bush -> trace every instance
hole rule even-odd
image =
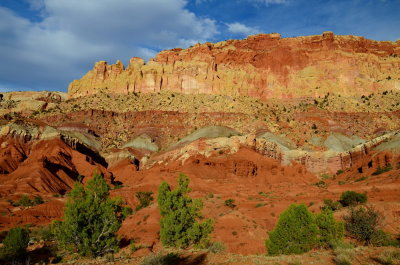
[[[31,232],[31,237],[35,238],[36,239],[47,241],[51,241],[55,239],[54,231],[53,230],[51,226],[50,224],[50,226],[46,226],[40,227],[36,229]]]
[[[350,243],[348,243],[343,240],[339,240],[336,239],[329,242],[330,249],[331,247],[333,250],[340,249],[353,249],[354,247],[355,246]]]
[[[134,240],[131,240],[130,247],[130,249],[132,253],[135,252],[140,249],[144,248],[144,246],[142,245],[137,245]]]
[[[386,250],[381,253],[377,259],[377,261],[383,265],[392,265],[399,264],[400,258],[400,251],[398,250]]]
[[[393,238],[390,234],[379,229],[380,230],[376,230],[372,235],[370,243],[375,246],[381,247],[382,246],[399,246],[397,240]]]
[[[362,176],[364,177],[361,177],[355,180],[355,182],[360,182],[365,180],[369,178],[366,176]]]
[[[204,248],[209,244],[209,234],[213,231],[212,220],[208,219],[201,223],[197,222],[197,219],[202,217],[201,212],[203,205],[200,199],[194,200],[185,194],[190,193],[189,184],[189,179],[185,174],[180,174],[178,181],[178,187],[174,190],[171,189],[168,183],[164,182],[159,186],[158,195],[158,204],[161,216],[160,225],[160,239],[163,245],[168,246],[183,248],[193,245],[197,247]]]
[[[321,210],[328,210],[328,209],[332,211],[334,211],[338,210],[343,206],[339,203],[341,202],[334,201],[330,199],[324,199],[324,206],[321,207]]]
[[[339,265],[351,265],[352,263],[353,256],[354,250],[353,251],[354,246],[352,244],[348,243],[347,243],[342,240],[335,239],[330,242],[330,246],[334,251],[335,258],[334,256],[334,262]]]
[[[225,247],[224,243],[220,242],[212,242],[208,247],[208,251],[212,253],[220,253],[225,251],[226,249],[226,245]]]
[[[24,207],[28,207],[33,205],[33,203],[27,195],[23,195],[18,202],[18,205],[20,205]]]
[[[334,240],[342,240],[344,236],[344,224],[341,222],[337,222],[334,218],[333,213],[331,210],[327,209],[328,210],[323,210],[321,213],[316,215],[315,220],[316,225],[318,226],[319,244],[324,247],[328,247],[330,242]]]
[[[332,246],[333,242],[341,242],[344,236],[344,223],[335,221],[332,210],[328,209],[323,210],[320,214],[315,215],[308,211],[307,207],[303,204],[298,205],[293,204],[280,215],[276,228],[269,233],[269,238],[266,242],[266,246],[270,255],[287,254],[300,254],[309,251],[315,246],[330,247]]]
[[[43,204],[44,202],[43,198],[39,195],[36,195],[32,201],[27,195],[23,195],[20,199],[14,206],[19,206],[28,207],[36,205]]]
[[[367,196],[366,194],[362,194],[352,191],[346,191],[342,193],[340,199],[340,203],[345,207],[354,205],[362,203],[365,203],[367,200]]]
[[[339,169],[336,173],[336,175],[339,175],[344,173],[345,172],[341,169]]]
[[[382,168],[379,166],[376,170],[376,171],[371,174],[373,175],[379,175],[383,173],[387,172],[393,169],[392,165],[391,164],[387,164],[386,166]]]
[[[304,204],[297,205],[293,204],[280,215],[278,223],[275,229],[269,232],[269,239],[266,240],[266,246],[270,255],[289,254],[300,254],[309,251],[315,246],[317,242],[318,228],[314,221],[313,215],[308,210]]]
[[[321,175],[321,178],[324,180],[332,178],[330,177],[332,176],[326,173],[325,173]]]
[[[18,227],[14,228],[12,228],[7,234],[3,242],[4,246],[2,250],[4,254],[4,255],[7,259],[14,260],[19,258],[23,258],[26,254],[26,249],[28,245],[29,241],[29,230],[24,228]]]
[[[326,182],[322,180],[319,181],[313,184],[314,185],[320,188],[326,188],[327,186]]]
[[[38,195],[34,197],[33,202],[34,205],[39,205],[44,203],[44,202],[43,198],[39,195]]]
[[[126,219],[128,217],[133,214],[133,212],[132,208],[128,207],[123,207],[122,210],[122,219]]]
[[[376,234],[380,225],[380,222],[382,218],[381,214],[380,214],[371,207],[361,207],[357,208],[351,208],[348,216],[344,216],[346,230],[352,237],[358,240],[367,244],[372,243],[372,240]]]
[[[92,179],[88,181],[85,188],[81,183],[76,183],[74,187],[68,195],[68,201],[66,204],[64,212],[64,221],[55,223],[56,236],[60,244],[66,249],[80,254],[84,256],[98,256],[117,251],[119,242],[116,234],[121,225],[122,219],[122,204],[121,200],[109,198],[109,187],[101,175],[95,174]]]
[[[136,208],[136,211],[138,211],[143,208],[148,207],[153,200],[154,200],[152,196],[153,194],[153,192],[147,191],[139,191],[138,193],[137,191],[135,195],[138,200],[139,200],[139,204]]]
[[[334,258],[334,262],[338,265],[352,265],[353,251],[354,250],[342,249],[336,249],[334,252],[335,256]]]
[[[235,200],[233,199],[227,199],[226,201],[225,199],[224,205],[232,209],[236,207],[235,202]]]

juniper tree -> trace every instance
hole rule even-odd
[[[178,187],[172,191],[168,183],[164,182],[159,186],[158,195],[158,204],[161,216],[160,225],[160,238],[163,245],[184,248],[192,245],[198,247],[206,247],[209,242],[209,236],[213,229],[212,220],[208,219],[201,223],[197,219],[202,218],[201,211],[203,206],[201,200],[191,198],[186,194],[190,192],[189,183],[189,179],[185,174],[180,174],[178,181]]]
[[[314,214],[308,211],[307,207],[303,204],[298,205],[293,204],[280,215],[276,228],[269,233],[269,239],[266,240],[266,246],[270,255],[289,254],[300,254],[308,251],[315,247],[319,246],[326,247],[330,245],[333,241],[337,242],[342,240],[344,235],[344,227],[343,223],[335,221],[332,210],[326,209],[318,214]]]
[[[11,229],[10,230],[5,238],[3,242],[4,247],[3,247],[2,251],[5,257],[6,258],[12,260],[13,262],[17,260],[18,259],[23,259],[26,255],[26,249],[28,245],[29,241],[29,230],[25,228],[17,227]]]
[[[80,183],[76,183],[73,189],[69,192],[68,197],[64,212],[64,220],[56,225],[56,234],[60,244],[69,250],[85,256],[98,256],[117,251],[119,242],[116,234],[121,225],[122,219],[122,203],[120,199],[109,199],[109,187],[101,175],[95,174],[92,179],[88,181],[86,187]]]
[[[313,215],[308,210],[304,204],[297,205],[293,204],[280,215],[278,223],[275,229],[269,232],[269,238],[266,242],[266,246],[270,255],[289,254],[300,254],[309,251],[315,246],[317,242],[318,228],[314,221]]]

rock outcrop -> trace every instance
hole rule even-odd
[[[0,93],[0,116],[11,112],[15,112],[29,114],[33,112],[38,112],[50,109],[54,107],[59,103],[67,99],[67,95],[66,93],[54,91],[55,92],[41,91],[37,92],[29,91],[22,92],[12,92]]]
[[[316,97],[332,92],[350,95],[370,94],[379,90],[391,90],[400,89],[400,42],[375,41],[353,36],[337,36],[330,32],[325,32],[321,35],[291,38],[281,38],[279,34],[262,34],[251,36],[244,40],[229,40],[217,43],[198,44],[188,49],[174,49],[160,52],[155,58],[146,63],[142,58],[133,57],[126,69],[120,60],[111,66],[104,61],[97,62],[92,70],[87,73],[82,79],[73,81],[68,90],[69,99],[95,94],[100,92],[125,94],[135,92],[151,93],[165,90],[188,94],[219,94],[235,96],[242,95],[264,99],[271,98],[281,98]]]
[[[382,161],[380,157],[375,157],[376,154],[389,151],[399,153],[399,132],[390,132],[366,142],[364,142],[341,152],[331,149],[323,151],[308,151],[293,147],[288,147],[279,137],[272,134],[268,138],[260,136],[250,135],[226,137],[204,137],[173,146],[165,152],[155,156],[144,165],[145,168],[150,168],[156,164],[167,164],[173,161],[182,161],[182,163],[191,158],[200,155],[206,157],[224,155],[232,155],[236,153],[243,147],[248,148],[264,156],[279,162],[283,166],[289,166],[295,164],[301,165],[310,172],[314,174],[320,174],[327,173],[334,174],[339,170],[346,170],[355,167],[363,167],[367,166],[368,168],[380,166],[384,167],[386,164],[391,162],[389,157]],[[370,164],[371,165],[365,165],[364,161]]]
[[[106,171],[107,162],[99,155],[96,149],[96,140],[91,135],[81,133],[74,131],[60,131],[52,127],[36,122],[25,122],[21,121],[12,122],[0,127],[0,198],[11,194],[28,193],[38,193],[42,194],[57,193],[64,193],[70,190],[73,186],[75,181],[81,177],[84,183],[92,176],[94,172],[102,173],[110,184],[113,176]]]

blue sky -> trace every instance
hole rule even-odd
[[[284,37],[300,36],[320,34],[324,31],[330,30],[340,35],[354,35],[363,36],[370,39],[395,41],[400,38],[400,0],[215,0],[0,0],[0,91],[25,90],[54,90],[65,91],[72,80],[78,79],[94,66],[95,61],[104,60],[113,63],[118,59],[126,63],[134,56],[150,59],[160,50],[178,47],[187,47],[198,42],[210,41],[215,42],[227,39],[241,39],[251,34],[279,32]]]

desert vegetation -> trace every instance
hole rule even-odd
[[[0,249],[0,260],[9,260],[13,263],[17,264],[18,263],[24,263],[27,259],[27,253],[26,249],[28,245],[29,239],[29,230],[25,228],[16,227],[9,230],[6,237],[3,241],[3,248]],[[29,263],[29,258],[28,261]]]
[[[266,252],[271,257],[292,254],[303,254],[313,249],[326,250],[332,249],[334,256],[333,260],[337,264],[353,264],[355,243],[360,245],[382,247],[388,246],[399,247],[399,239],[381,229],[383,221],[382,214],[370,206],[365,206],[368,196],[352,191],[342,192],[339,201],[325,199],[319,213],[311,213],[305,204],[293,204],[280,214],[276,227],[268,232],[268,237],[265,242]],[[67,195],[68,200],[65,207],[63,220],[55,222],[49,227],[31,232],[33,237],[48,240],[56,240],[58,248],[86,257],[109,256],[118,253],[121,241],[116,234],[123,220],[133,213],[132,209],[126,206],[121,198],[110,199],[110,187],[100,174],[96,174],[84,185],[77,181],[74,187]],[[212,254],[224,253],[226,249],[224,242],[212,242],[213,220],[204,218],[201,212],[203,205],[202,200],[191,198],[188,194],[191,190],[189,186],[190,180],[186,175],[180,174],[177,180],[177,185],[174,190],[166,181],[159,185],[157,198],[158,208],[161,215],[160,224],[160,240],[165,248],[184,249],[203,249]],[[10,230],[3,241],[0,258],[17,262],[25,261],[29,256],[27,250],[30,234],[29,228],[17,227]],[[160,253],[150,255],[141,260],[141,265],[164,264],[172,264],[183,262],[187,259],[178,252]],[[138,191],[135,195],[139,202],[136,211],[148,207],[153,200],[153,191]],[[374,259],[383,264],[394,264],[398,258],[398,251],[384,251]],[[131,241],[130,248],[132,253],[148,247]],[[333,211],[346,210],[343,222],[335,219]],[[229,208],[236,208],[233,199],[227,199],[222,203]],[[259,192],[264,197],[274,197],[264,192]],[[356,240],[348,244],[347,239]],[[208,200],[215,197],[207,195]]]
[[[192,45],[190,49],[163,51],[148,63],[134,57],[125,68],[120,61],[114,65],[102,62],[80,80],[73,81],[68,92],[1,92],[0,101],[0,264],[130,264],[134,265],[171,264],[187,265],[202,264],[282,264],[399,264],[400,162],[400,93],[397,88],[399,80],[399,43],[374,41],[325,33],[320,36],[284,39],[277,34],[251,36],[246,39]]]
[[[213,229],[212,220],[208,219],[200,223],[198,220],[202,216],[200,212],[203,206],[201,200],[191,198],[186,194],[190,192],[189,183],[189,179],[185,174],[180,174],[178,181],[178,187],[172,191],[168,183],[164,182],[160,185],[158,193],[158,203],[161,215],[160,226],[160,239],[163,245],[184,248],[193,245],[193,246],[203,248],[208,246],[209,242],[209,236]]]
[[[266,247],[269,255],[288,254],[300,254],[308,251],[318,246],[321,247],[328,247],[331,242],[342,240],[344,235],[344,228],[343,223],[335,221],[332,211],[328,209],[323,210],[320,214],[315,215],[309,212],[306,206],[303,204],[298,205],[293,204],[280,215],[278,223],[275,229],[269,232],[269,237],[266,242]]]
[[[80,183],[76,183],[74,187],[68,195],[68,201],[65,208],[63,221],[54,223],[55,232],[59,243],[62,247],[72,252],[76,252],[84,256],[100,256],[109,253],[113,253],[118,250],[119,242],[116,234],[121,225],[122,219],[122,201],[119,199],[109,199],[109,192],[110,188],[100,174],[95,174],[91,180],[90,179],[85,187]]]

